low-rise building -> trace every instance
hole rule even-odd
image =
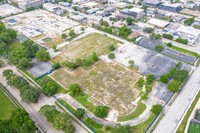
[[[177,4],[162,4],[158,5],[158,8],[164,10],[166,10],[172,12],[178,12],[182,10],[181,4],[175,3]]]
[[[198,40],[200,34],[200,30],[195,29],[195,28],[183,26],[181,26],[175,31],[174,35],[179,37],[180,38],[186,39],[191,43],[193,44],[194,43]]]
[[[116,10],[116,7],[112,6],[110,6],[106,8],[103,10],[106,12],[112,12]]]
[[[119,2],[118,2],[113,5],[119,8],[125,8],[129,5],[127,3]]]
[[[152,7],[156,7],[161,4],[161,1],[159,0],[145,0],[141,2],[141,5],[144,5]]]
[[[99,8],[93,8],[89,10],[85,13],[89,14],[93,14],[97,12],[98,10],[99,12]]]
[[[162,28],[166,27],[169,23],[169,22],[158,19],[152,18],[148,21],[148,24],[150,24],[160,28]]]
[[[45,3],[44,5],[43,3],[43,8],[47,10],[56,14],[61,15],[65,13],[67,11],[65,9],[61,8],[61,6],[50,3]]]
[[[126,38],[131,39],[139,37],[140,33],[138,32],[133,31],[133,32]]]
[[[142,9],[136,8],[132,8],[130,9],[126,9],[120,10],[120,13],[124,15],[132,17],[136,19],[140,19],[143,18],[144,14],[144,10]]]
[[[98,3],[91,1],[93,2],[90,2],[82,4],[83,7],[87,7],[92,8],[98,5]]]
[[[18,2],[18,7],[24,10],[26,10],[28,8],[32,7],[32,6],[36,8],[40,7],[39,6],[39,5],[44,4],[44,0],[18,0],[17,4]]]

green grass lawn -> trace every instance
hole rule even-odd
[[[58,100],[62,103],[69,109],[70,109],[74,114],[76,110],[70,105],[65,101],[61,99]]]
[[[200,125],[190,122],[190,124],[189,128],[188,133],[200,133]]]
[[[90,111],[93,113],[94,113],[94,111],[96,107],[96,106],[92,104],[92,103],[88,101],[89,95],[87,94],[82,95],[84,96],[77,96],[73,97],[73,98],[83,105],[85,107]]]
[[[10,52],[11,51],[15,50],[16,51],[23,51],[23,46],[22,46],[20,41],[16,39],[14,40],[10,43],[9,42],[7,49],[6,47],[6,51]]]
[[[132,133],[144,133],[145,131],[151,123],[155,118],[155,115],[152,113],[149,118],[145,121],[135,126],[131,127],[131,129]]]
[[[57,84],[58,88],[57,92],[55,93],[57,94],[64,93],[68,93],[68,90],[67,90],[58,84],[51,78],[47,75],[44,76],[36,81],[41,85],[43,81],[43,80],[48,79],[52,80]]]
[[[11,114],[12,110],[14,110],[16,107],[15,106],[10,100],[4,93],[1,89],[0,91],[0,120],[4,120],[9,118]]]
[[[146,105],[144,104],[140,101],[139,101],[135,110],[131,113],[127,115],[123,116],[119,116],[117,121],[119,122],[124,121],[130,120],[135,118],[142,114],[145,110],[146,109]]]

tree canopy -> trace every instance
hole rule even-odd
[[[146,77],[147,83],[152,83],[153,82],[155,78],[153,74],[148,74]]]
[[[108,113],[108,107],[106,106],[97,106],[94,113],[96,117],[97,116],[98,117],[103,118],[107,117]]]
[[[22,45],[23,47],[24,45],[24,47],[23,51],[25,56],[28,57],[34,57],[36,53],[39,49],[39,47],[38,46],[34,44],[32,40],[27,40],[23,42]]]
[[[171,80],[173,81],[170,81],[167,85],[168,89],[173,92],[174,92],[178,91],[180,84],[181,86],[181,81]]]
[[[163,50],[164,48],[164,46],[162,45],[156,45],[155,48],[156,51],[159,52]]]
[[[35,55],[35,56],[38,60],[45,61],[49,59],[50,57],[49,53],[44,50],[45,49],[41,49],[38,51],[37,52]]]
[[[162,110],[162,105],[158,104],[157,105],[153,105],[151,110],[155,115],[159,114]]]
[[[173,76],[173,79],[179,81],[183,82],[188,76],[188,71],[186,70],[179,70],[175,72]]]
[[[129,125],[125,126],[122,126],[122,125],[118,123],[119,124],[114,125],[116,126],[111,129],[111,133],[131,133],[130,126]]]
[[[31,65],[30,60],[32,59],[22,58],[18,61],[17,68],[22,69],[28,68],[32,66],[32,63]]]
[[[77,108],[77,110],[75,112],[75,116],[79,118],[82,118],[84,116],[85,110],[82,108]]]
[[[42,85],[42,91],[45,95],[50,96],[56,93],[58,89],[57,84],[53,81],[48,81],[48,82]]]
[[[80,84],[74,83],[73,83],[69,85],[69,88],[68,86],[70,93],[71,91],[72,96],[77,96],[83,93],[82,92],[82,91],[79,85]]]

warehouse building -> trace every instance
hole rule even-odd
[[[180,4],[176,3],[177,4],[162,4],[158,5],[158,8],[164,10],[170,11],[171,12],[178,12],[182,10],[182,8]]]
[[[145,0],[141,2],[141,5],[145,5],[151,7],[156,7],[160,5],[161,3],[161,1],[159,0]]]
[[[158,19],[153,18],[149,20],[148,23],[149,24],[153,25],[157,27],[162,28],[166,27],[169,23],[169,22]]]
[[[132,17],[136,19],[140,19],[143,18],[144,14],[144,10],[142,9],[136,8],[132,8],[130,9],[126,9],[120,10],[120,13],[124,15]]]

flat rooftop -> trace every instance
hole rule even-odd
[[[143,12],[145,10],[138,8],[132,8],[130,9],[129,10],[129,11],[136,12]]]
[[[169,22],[157,19],[153,18],[152,18],[147,22],[150,24],[160,27],[164,27],[168,25],[169,23]]]
[[[200,34],[200,30],[195,29],[195,28],[183,26],[181,26],[175,31],[180,32],[181,32],[195,36],[199,36]]]

